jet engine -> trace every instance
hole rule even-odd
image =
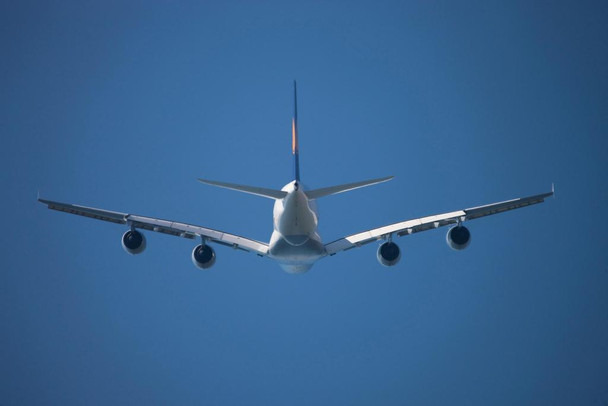
[[[126,252],[132,255],[136,255],[141,253],[145,250],[146,246],[146,241],[145,236],[141,233],[133,229],[127,231],[123,234],[121,242],[122,246]]]
[[[205,244],[200,244],[193,249],[191,257],[194,265],[199,269],[204,270],[209,268],[215,264],[216,258],[214,250],[209,246]]]
[[[399,261],[401,257],[400,249],[398,245],[392,242],[385,242],[381,245],[380,245],[377,251],[377,258],[380,263],[385,266],[391,266],[396,265]]]
[[[458,225],[451,228],[447,233],[446,237],[446,241],[449,247],[455,250],[462,250],[466,248],[469,244],[471,239],[471,235],[468,229],[462,225]]]

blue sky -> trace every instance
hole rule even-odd
[[[0,405],[210,404],[216,405],[405,404],[570,404],[603,405],[608,401],[608,331],[607,178],[608,8],[605,2],[306,2],[70,2],[23,1],[1,3],[0,115],[4,228],[0,290]],[[286,275],[270,260],[218,246],[216,267],[201,273],[189,262],[193,241],[148,233],[148,250],[133,258],[120,249],[121,226],[50,211],[36,201],[37,189],[45,198],[198,224],[268,241],[271,234],[271,201],[201,185],[196,177],[278,188],[291,180],[290,129],[293,79],[298,79],[302,180],[312,188],[395,174],[392,182],[319,201],[321,233],[325,241],[388,223],[548,191],[555,181],[558,196],[544,204],[471,222],[472,244],[462,253],[447,249],[444,229],[401,238],[402,261],[390,270],[377,264],[374,244],[320,261],[305,276]]]

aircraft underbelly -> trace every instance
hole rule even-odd
[[[275,231],[272,236],[269,251],[270,256],[274,259],[277,260],[284,270],[291,273],[299,273],[304,272],[311,268],[314,263],[325,255],[325,250],[320,238],[316,234],[311,237],[307,238],[306,242],[300,245],[293,245],[281,235]]]

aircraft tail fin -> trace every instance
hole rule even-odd
[[[335,186],[317,189],[305,192],[309,199],[317,199],[322,197],[340,193],[364,187],[376,184],[385,182],[391,180],[393,176],[386,177],[351,183]]]
[[[264,197],[274,199],[281,199],[285,197],[287,193],[283,191],[258,187],[249,186],[215,181],[198,178],[199,182],[210,185],[214,186],[238,191],[246,193]]]
[[[299,156],[298,132],[297,117],[297,93],[296,82],[294,79],[294,112],[292,120],[292,152],[294,159],[294,177],[296,181],[300,181]]]

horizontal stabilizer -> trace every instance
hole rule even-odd
[[[305,192],[309,199],[317,199],[322,197],[340,193],[351,190],[357,189],[363,187],[385,182],[391,180],[394,176],[387,176],[389,177],[380,178],[357,182],[335,186],[317,189]]]
[[[198,180],[202,183],[223,188],[229,189],[251,194],[274,199],[281,199],[285,197],[287,193],[283,191],[258,187],[247,186],[222,182],[207,180],[198,178]]]

